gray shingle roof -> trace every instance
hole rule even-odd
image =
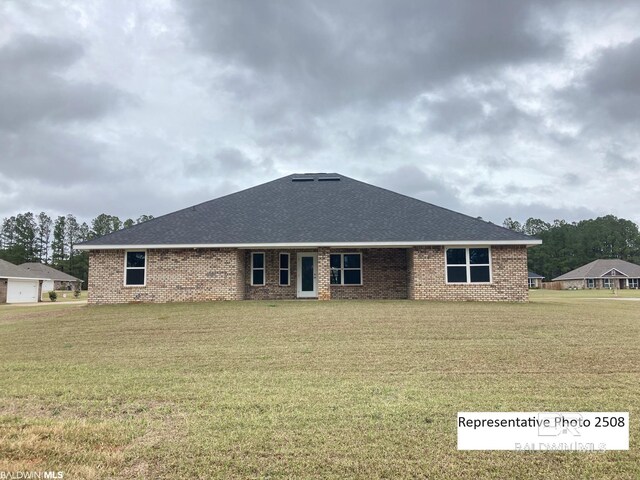
[[[39,275],[43,278],[54,280],[63,281],[83,281],[66,273],[58,270],[50,266],[35,262],[21,264],[20,267],[26,270],[31,272],[35,275]]]
[[[531,271],[528,271],[528,278],[537,278],[542,279],[545,277]]]
[[[83,243],[80,247],[88,250],[90,246],[182,245],[218,245],[356,242],[414,242],[479,241],[490,243],[494,241],[540,243],[536,239],[481,220],[337,174],[295,174],[153,219],[144,223]]]
[[[11,263],[4,260],[0,259],[0,278],[17,278],[40,279],[46,279],[37,273],[29,271],[17,265]]]
[[[618,259],[598,259],[553,279],[553,281],[557,281],[577,279],[594,278],[599,278],[613,269],[615,269],[631,278],[640,278],[640,266],[629,262]]]

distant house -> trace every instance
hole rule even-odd
[[[50,266],[35,262],[30,263],[24,263],[20,265],[20,267],[41,277],[46,279],[43,283],[42,290],[46,292],[53,290],[71,290],[80,289],[81,285],[83,281],[64,272],[58,270]]]
[[[0,303],[19,303],[40,302],[42,290],[42,285],[45,279],[38,273],[29,271],[4,260],[0,260]]]
[[[638,289],[640,282],[640,266],[629,262],[617,259],[600,259],[589,263],[553,279],[552,282],[562,282],[562,289],[609,289],[613,288],[622,289]]]
[[[534,272],[530,271],[528,271],[528,287],[531,289],[537,289],[541,288],[542,279],[544,278],[543,276],[539,275]]]
[[[89,252],[88,300],[90,304],[141,302],[163,302],[262,299],[385,299],[501,301],[527,301],[527,247],[542,243],[538,239],[465,215],[335,173],[295,174],[165,215],[75,246]]]

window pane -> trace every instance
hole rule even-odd
[[[263,285],[264,283],[264,271],[262,270],[253,270],[252,275],[252,281],[253,285]]]
[[[252,254],[253,258],[253,265],[252,263],[253,268],[263,268],[264,266],[264,254],[262,253],[254,253]]]
[[[490,275],[489,266],[471,266],[470,269],[471,282],[490,282]]]
[[[289,255],[287,254],[281,254],[280,257],[280,268],[289,268]]]
[[[341,284],[341,271],[338,269],[332,268],[331,270],[330,283],[333,284]]]
[[[126,285],[144,285],[144,281],[145,271],[142,269],[127,269],[126,272]]]
[[[132,252],[127,252],[127,267],[136,267],[145,268],[145,251],[136,252],[130,251]]]
[[[361,270],[344,270],[344,284],[347,285],[360,284],[361,282]]]
[[[450,283],[466,283],[467,279],[466,272],[466,267],[447,267],[447,281]]]
[[[470,264],[489,264],[489,248],[470,248],[469,250],[470,260]]]
[[[348,254],[344,255],[344,268],[360,268],[360,255],[358,254]]]
[[[330,267],[333,268],[341,268],[340,262],[341,256],[342,255],[335,254],[331,254],[330,257]]]
[[[301,291],[306,292],[314,292],[314,261],[313,257],[307,256],[303,256],[301,259],[301,270],[300,274],[301,282]]]
[[[464,248],[460,249],[456,248],[454,249],[448,249],[446,255],[448,265],[458,265],[462,264],[462,265],[466,264],[466,252]]]
[[[288,285],[289,283],[289,270],[280,270],[280,285]]]

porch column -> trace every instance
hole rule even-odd
[[[326,247],[320,247],[318,250],[318,268],[317,277],[318,299],[321,300],[331,300],[330,277],[330,249]]]

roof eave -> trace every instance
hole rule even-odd
[[[291,242],[269,243],[219,243],[197,244],[133,244],[99,245],[85,244],[73,246],[78,250],[106,250],[139,249],[183,249],[206,248],[239,248],[243,249],[258,248],[305,248],[328,247],[371,248],[381,247],[386,248],[404,248],[414,246],[491,246],[512,245],[529,247],[542,244],[542,240],[532,238],[525,240],[495,240],[491,241],[485,240],[481,241],[475,240],[433,241],[398,241],[376,242]]]

